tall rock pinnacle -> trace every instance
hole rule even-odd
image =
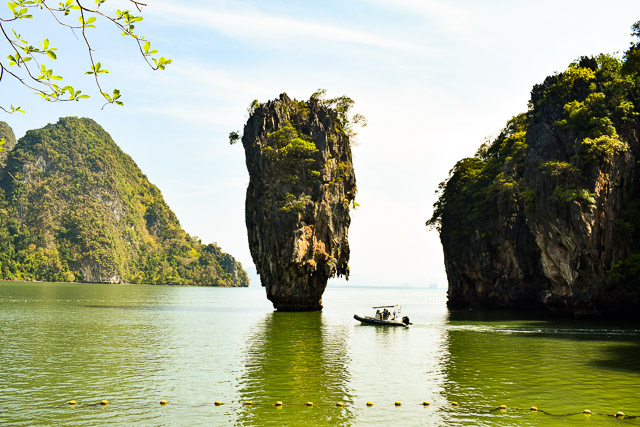
[[[322,309],[322,296],[329,278],[335,276],[349,276],[348,228],[350,224],[349,207],[354,201],[356,190],[350,143],[350,124],[347,114],[354,101],[345,97],[325,101],[315,93],[307,103],[291,99],[283,93],[278,99],[262,104],[254,103],[242,137],[250,179],[246,199],[246,221],[250,250],[268,298],[278,311],[314,311]]]

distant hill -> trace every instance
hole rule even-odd
[[[132,159],[122,151],[95,121],[84,118],[67,117],[40,129],[28,131],[16,144],[11,129],[0,121],[0,137],[7,141],[1,154],[0,181],[0,279],[114,283],[185,284],[219,286],[248,286],[248,277],[241,264],[214,244],[205,245],[185,232],[174,214],[165,202],[158,188],[151,184]]]

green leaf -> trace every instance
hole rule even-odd
[[[15,9],[18,5],[18,4],[13,2],[9,2],[8,5],[12,13],[16,14]]]
[[[56,54],[52,51],[51,50],[47,50],[46,52],[47,56],[53,60],[56,60],[57,58]]]

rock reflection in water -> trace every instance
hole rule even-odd
[[[243,400],[250,400],[255,404],[251,407],[243,407],[239,412],[237,419],[240,425],[263,425],[268,424],[291,425],[305,423],[312,425],[351,425],[353,416],[349,406],[352,394],[347,387],[349,380],[346,334],[342,326],[329,326],[320,312],[289,313],[285,312],[268,313],[247,342],[245,372],[242,377],[239,392]],[[278,400],[286,404],[280,410],[272,405]],[[346,407],[336,408],[336,402],[343,402]],[[314,407],[306,407],[305,402],[314,402]]]
[[[450,425],[478,425],[480,419],[494,426],[529,425],[557,425],[570,420],[585,421],[581,413],[578,417],[566,415],[579,413],[586,408],[600,414],[610,414],[622,409],[626,413],[635,413],[640,396],[638,389],[638,373],[627,370],[592,368],[618,348],[633,349],[638,337],[638,331],[633,328],[622,328],[620,324],[566,319],[560,321],[544,319],[524,320],[520,312],[484,312],[480,310],[475,313],[452,313],[448,328],[448,351],[450,358],[445,371],[447,380],[446,395],[448,400],[461,402],[459,412],[450,415]],[[511,408],[525,408],[520,411],[514,409],[503,413],[491,410],[503,404]],[[593,422],[604,423],[611,420],[605,415],[592,418]],[[537,413],[528,410],[532,405],[546,412]]]

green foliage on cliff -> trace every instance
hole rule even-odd
[[[359,113],[351,114],[351,110],[355,103],[354,100],[346,96],[341,96],[336,98],[328,99],[325,98],[326,93],[326,89],[318,89],[310,98],[310,102],[318,103],[332,109],[333,110],[340,125],[337,130],[353,139],[357,134],[354,130],[354,125],[358,125],[365,128],[367,124],[367,120],[365,116]]]
[[[605,54],[590,58],[584,57],[572,63],[565,72],[548,77],[545,82],[533,88],[528,111],[513,118],[495,140],[482,146],[474,157],[460,160],[450,172],[449,178],[439,185],[439,196],[427,225],[437,229],[450,248],[464,248],[471,236],[491,236],[494,229],[502,227],[507,218],[500,218],[501,212],[533,212],[540,200],[546,198],[545,203],[554,203],[559,215],[576,202],[587,210],[596,204],[595,174],[599,165],[609,164],[632,153],[630,143],[636,143],[640,108],[640,41],[634,43],[621,59]],[[536,124],[548,135],[556,139],[547,141],[544,151],[540,151],[533,157],[528,157],[527,143],[530,131]],[[640,230],[640,213],[629,211],[627,225]],[[524,174],[524,163],[534,167],[536,174]],[[568,150],[558,141],[576,141]],[[633,261],[624,261],[617,270],[626,265],[626,271],[637,271],[627,265]],[[640,22],[634,25],[634,35],[640,38]],[[515,208],[501,211],[500,206],[509,203]],[[628,260],[636,259],[634,253]]]
[[[320,177],[319,163],[315,156],[319,150],[309,136],[296,129],[291,122],[287,122],[283,127],[267,135],[267,144],[262,149],[263,156],[271,162],[278,165],[279,177],[278,182],[288,188],[291,192],[286,192],[281,199],[281,211],[286,212],[293,212],[302,213],[307,205],[311,202],[311,198],[306,193],[309,189]],[[305,109],[299,106],[304,114]],[[297,102],[298,106],[305,103]],[[308,108],[306,114],[308,115]]]
[[[462,245],[462,240],[476,229],[483,229],[494,218],[498,215],[497,204],[500,200],[507,201],[519,193],[519,183],[516,179],[517,172],[520,168],[527,147],[525,137],[529,119],[527,114],[521,114],[511,119],[496,139],[490,144],[484,144],[477,152],[475,157],[463,159],[457,163],[451,171],[449,179],[441,183],[438,190],[440,197],[434,205],[434,213],[426,225],[439,229],[446,227],[450,230],[453,241],[459,241]]]
[[[290,193],[285,193],[283,206],[280,208],[284,212],[293,212],[302,213],[308,204],[312,202],[311,197],[303,193],[297,197]]]
[[[90,119],[62,118],[58,123],[27,132],[10,153],[0,179],[0,279],[25,280],[111,282],[245,286],[249,279],[240,264],[214,244],[206,245],[183,231],[175,215],[164,201],[160,192],[142,173],[130,157],[121,151],[101,127]]]

